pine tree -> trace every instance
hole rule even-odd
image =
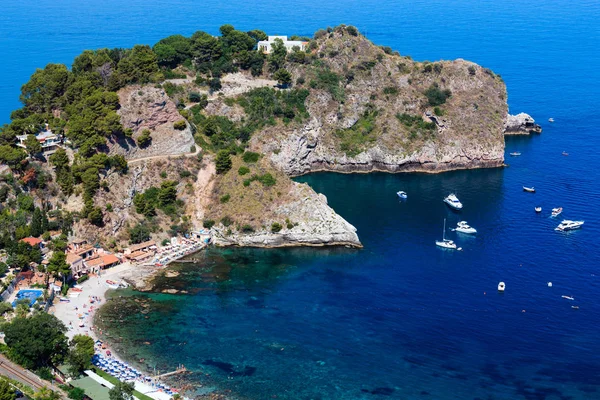
[[[43,218],[41,210],[37,207],[34,210],[31,222],[30,229],[30,234],[35,237],[37,237],[41,235],[44,231],[42,226],[43,222]]]

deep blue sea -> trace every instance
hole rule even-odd
[[[507,168],[452,172],[436,175],[408,174],[341,175],[324,173],[299,178],[328,197],[330,205],[356,227],[365,249],[211,250],[199,255],[203,262],[177,266],[180,275],[160,284],[190,291],[188,295],[151,294],[136,298],[150,303],[148,314],[131,313],[107,331],[128,357],[164,371],[183,363],[195,373],[190,377],[196,390],[229,391],[240,398],[265,399],[592,399],[600,399],[600,255],[597,244],[600,233],[600,131],[597,118],[600,102],[600,2],[588,0],[334,1],[208,1],[25,0],[1,4],[0,23],[0,123],[8,122],[10,111],[18,106],[19,88],[36,68],[51,62],[70,63],[83,49],[151,44],[168,35],[204,30],[217,35],[219,26],[228,22],[243,30],[259,28],[271,34],[312,34],[316,29],[343,23],[354,24],[377,44],[389,46],[418,60],[466,58],[497,72],[507,83],[510,112],[529,112],[545,129],[540,136],[507,138]],[[463,218],[480,231],[475,238],[447,232],[464,250],[455,253],[435,248],[434,240],[441,238],[444,217],[450,227]],[[569,233],[554,232],[558,221],[549,217],[551,207],[564,206],[564,218],[586,220],[583,229]],[[442,202],[442,197],[454,190],[465,205],[460,215],[452,212]],[[399,202],[394,194],[401,189],[409,194],[408,202]],[[536,194],[522,192],[522,185],[536,186]],[[506,281],[506,293],[497,293],[498,281]],[[538,204],[544,208],[539,216],[532,209]],[[521,157],[508,157],[513,150],[523,153]]]

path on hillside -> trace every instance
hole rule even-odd
[[[47,381],[43,380],[33,373],[10,361],[4,355],[0,355],[0,374],[17,381],[32,388],[37,391],[44,387],[46,387],[60,394],[64,395],[61,389]]]
[[[197,145],[195,145],[196,149],[195,152],[191,153],[186,153],[175,155],[176,154],[166,155],[161,155],[151,156],[130,160],[128,160],[128,165],[144,161],[156,159],[163,159],[173,157],[190,157],[195,156],[201,152],[202,148]]]

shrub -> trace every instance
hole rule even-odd
[[[107,212],[112,212],[113,210],[112,204],[111,203],[107,203],[105,208]]]
[[[285,220],[287,229],[292,229],[294,226],[294,224],[288,219]]]
[[[469,74],[472,76],[474,76],[476,73],[476,68],[473,66],[469,66],[468,69]]]
[[[248,224],[246,224],[242,226],[241,229],[242,232],[247,233],[254,232],[254,228],[250,225]]]
[[[220,150],[217,154],[216,161],[216,171],[218,174],[222,174],[226,173],[231,169],[232,165],[232,163],[230,155],[228,151],[224,150]]]
[[[389,95],[394,95],[398,94],[398,89],[395,87],[391,86],[389,87],[385,87],[383,91],[384,94]]]
[[[89,279],[89,277],[86,273],[85,275],[83,275],[79,278],[77,279],[77,283],[80,284],[84,282]]]
[[[296,85],[301,85],[305,83],[305,78],[304,76],[300,76],[296,81]]]
[[[385,53],[389,55],[391,55],[393,52],[392,48],[388,46],[381,46],[381,48],[384,52]]]
[[[359,33],[356,27],[352,26],[347,26],[346,28],[346,32],[353,36],[358,36]]]
[[[276,179],[269,173],[265,173],[265,174],[258,177],[257,180],[261,182],[263,185],[268,187],[273,186],[276,184]]]
[[[188,100],[191,102],[197,103],[201,101],[202,97],[202,95],[196,92],[190,92],[188,95]]]
[[[243,157],[242,156],[244,162],[250,163],[254,163],[258,161],[260,158],[260,154],[258,153],[252,152],[246,151],[248,152],[244,152]]]
[[[150,145],[150,144],[152,140],[151,136],[151,132],[147,129],[143,129],[142,133],[137,139],[137,143],[139,147],[144,148]]]
[[[443,116],[445,114],[444,110],[443,110],[439,107],[436,106],[434,109],[434,114],[437,116]]]
[[[174,129],[179,130],[183,130],[186,128],[186,124],[185,120],[178,120],[180,121],[176,121],[173,125]]]
[[[227,203],[230,199],[230,194],[226,194],[220,197],[220,203],[222,204]]]
[[[162,179],[166,179],[167,178],[167,174],[166,171],[161,171],[160,174],[159,174]]]
[[[230,227],[228,226],[232,225],[233,221],[229,216],[225,216],[221,219],[221,223],[226,227]]]
[[[209,87],[211,92],[215,92],[221,90],[222,86],[221,81],[219,78],[214,78],[209,81]]]
[[[210,219],[205,219],[207,220],[203,220],[203,227],[207,229],[211,229],[215,224],[215,221]]]
[[[438,106],[444,104],[449,97],[451,97],[451,91],[448,89],[444,90],[440,89],[438,84],[434,82],[425,92],[425,94],[428,99],[430,106]]]
[[[250,169],[249,168],[245,166],[241,166],[238,170],[238,174],[241,176],[248,174],[250,171]]]
[[[180,171],[179,172],[179,176],[183,179],[188,177],[192,175],[192,173],[190,171],[186,170],[182,170]]]
[[[277,233],[281,231],[283,227],[282,226],[282,225],[277,222],[273,222],[271,226],[271,232],[273,233]]]

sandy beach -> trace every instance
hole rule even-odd
[[[156,272],[157,267],[133,266],[127,262],[104,271],[98,276],[94,276],[77,286],[82,290],[77,297],[68,297],[69,302],[61,302],[56,300],[49,312],[61,320],[68,327],[67,336],[70,340],[76,334],[88,335],[96,341],[99,337],[96,332],[93,323],[94,315],[98,308],[106,303],[106,293],[110,288],[106,280],[117,282],[125,280],[137,284],[145,281],[143,280]],[[148,384],[136,381],[135,386],[136,390],[158,400],[167,400],[172,397],[159,391]],[[107,347],[114,359],[122,361],[111,349]],[[71,289],[68,294],[77,293]]]

